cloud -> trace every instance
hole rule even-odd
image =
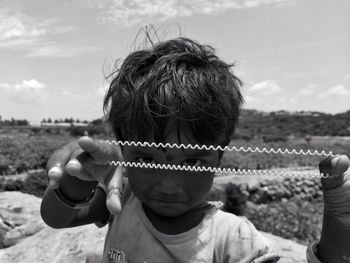
[[[105,84],[107,85],[102,86],[96,90],[96,94],[99,96],[100,96],[104,97],[109,88],[109,84]]]
[[[148,19],[156,19],[159,21],[164,21],[176,17],[188,17],[192,15],[199,14],[214,15],[222,13],[230,9],[239,9],[256,8],[265,5],[271,5],[280,6],[294,3],[298,0],[198,0],[194,1],[178,0],[171,0],[167,1],[159,0],[131,0],[127,1],[119,0],[104,0],[94,5],[94,7],[103,10],[103,15],[99,20],[102,22],[110,22],[127,27],[143,22]]]
[[[244,98],[246,103],[245,107],[250,108],[256,108],[270,111],[271,110],[276,110],[280,109],[282,105],[287,105],[286,96],[283,96],[282,89],[279,85],[276,80],[266,80],[261,82],[256,83],[249,86],[243,90],[244,94]]]
[[[311,90],[307,89],[303,89],[301,90],[300,91],[301,96],[302,95],[309,96],[314,94],[315,93]]]
[[[22,82],[14,84],[0,83],[0,93],[1,91],[0,102],[11,103],[15,105],[19,103],[21,104],[25,103],[26,104],[33,104],[45,98],[46,92],[46,84],[38,81],[34,79],[24,80]]]
[[[247,89],[248,96],[257,95],[264,95],[262,96],[270,95],[274,94],[279,93],[282,91],[281,87],[279,86],[275,80],[265,80],[265,81],[253,84],[251,87]]]
[[[92,101],[96,101],[96,100],[102,103],[104,97],[109,87],[109,85],[105,84],[107,85],[102,85],[98,88],[96,88],[89,90],[83,91],[83,92],[68,90],[67,89],[60,91],[59,95],[61,99],[68,100],[85,100],[90,102],[86,104],[88,104]]]
[[[38,90],[42,89],[46,87],[46,84],[38,82],[37,80],[33,79],[29,80],[24,80],[20,83],[15,84],[11,85],[6,83],[0,83],[0,88],[8,90],[20,91],[29,90]]]
[[[92,52],[100,50],[100,48],[91,46],[83,46],[79,47],[70,45],[52,43],[46,45],[34,47],[31,50],[25,57],[49,57],[62,58],[73,57],[90,52]]]
[[[24,39],[34,39],[46,33],[46,29],[40,25],[33,25],[34,21],[28,17],[22,14],[13,14],[6,8],[4,9],[0,9],[0,41],[8,41],[21,38]]]
[[[340,97],[350,97],[350,90],[346,88],[342,85],[338,85],[331,88],[325,92],[320,94],[319,95],[320,98],[333,97],[335,96]]]
[[[53,118],[71,117],[83,119],[99,118],[103,116],[102,105],[105,90],[108,86],[104,82],[94,88],[79,90],[74,85],[54,86],[47,84],[35,79],[20,80],[16,83],[0,83],[0,114],[9,118],[13,117],[22,119],[23,118],[30,120],[31,123],[39,124],[41,119],[50,117]]]
[[[315,88],[317,88],[317,85],[315,84],[310,84],[308,85],[304,88],[299,91],[300,95],[309,96],[313,95],[315,92]]]
[[[19,45],[25,45],[37,42],[45,36],[64,33],[71,31],[75,28],[71,26],[57,26],[57,22],[53,19],[42,19],[42,20],[25,15],[25,14],[13,12],[6,8],[2,8],[4,9],[0,9],[0,48],[11,47]]]
[[[14,12],[7,8],[0,9],[0,49],[8,49],[26,51],[27,53],[24,57],[74,57],[78,55],[99,50],[100,48],[92,46],[74,46],[70,44],[59,43],[53,40],[49,40],[55,36],[75,30],[76,28],[72,26],[61,26],[57,20],[53,19],[44,19],[34,18],[22,13]]]
[[[38,90],[42,89],[46,87],[46,84],[38,82],[37,80],[33,79],[29,80],[23,80],[22,83],[16,84],[14,85],[14,89],[18,91],[29,90]]]

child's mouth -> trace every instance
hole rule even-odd
[[[174,194],[159,193],[155,193],[157,194],[150,195],[149,198],[150,200],[158,202],[167,203],[184,203],[186,202],[185,197],[181,194],[172,193]]]
[[[167,203],[171,204],[172,203],[176,204],[177,203],[184,203],[184,201],[177,200],[171,199],[151,199],[151,201],[159,202],[163,203]]]

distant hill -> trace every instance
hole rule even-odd
[[[255,110],[243,110],[239,122],[238,128],[235,137],[246,139],[250,139],[258,137],[262,138],[266,141],[270,140],[272,141],[285,140],[289,136],[301,137],[312,136],[350,136],[350,110],[346,112],[337,114],[329,114],[318,112],[310,112],[306,111],[294,112],[283,111],[271,112],[263,112]]]
[[[309,136],[350,136],[350,110],[346,112],[337,114],[330,114],[312,111],[298,111],[294,112],[284,111],[266,112],[255,110],[251,110],[247,109],[242,111],[235,135],[232,137],[246,140],[257,139],[261,139],[264,141],[286,141],[290,136],[307,138]],[[56,128],[65,129],[73,136],[81,136],[87,133],[91,135],[99,134],[110,135],[111,131],[110,127],[104,122],[103,118],[96,119],[88,123],[82,123],[85,125],[72,125],[68,123],[67,127],[62,127],[53,123],[52,125],[30,126],[26,120],[16,120],[12,118],[11,121],[6,120],[2,121],[0,115],[0,131],[7,128],[26,129],[32,130],[32,132],[38,132],[42,129],[46,130]],[[35,128],[36,130],[30,129]]]

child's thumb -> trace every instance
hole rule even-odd
[[[82,149],[87,153],[88,153],[91,158],[98,164],[105,164],[109,161],[114,158],[113,153],[114,155],[113,149],[110,144],[105,143],[105,141],[94,139],[90,137],[86,136],[82,136],[78,141],[79,144]]]
[[[339,186],[344,183],[344,179],[345,173],[349,168],[350,162],[349,158],[345,155],[339,155],[335,156],[331,156],[322,161],[319,165],[320,173],[326,176],[321,179],[321,182],[324,189],[330,189],[335,188]]]
[[[111,178],[108,178],[106,184],[107,197],[106,200],[106,205],[108,209],[111,214],[115,215],[120,213],[122,209],[121,200],[122,200],[123,188],[123,168],[119,165],[113,174],[112,174]]]

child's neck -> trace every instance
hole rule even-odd
[[[185,232],[195,227],[200,223],[209,207],[208,203],[204,201],[200,205],[184,213],[179,216],[173,217],[167,217],[161,216],[153,212],[150,208],[143,204],[142,205],[144,211],[146,215],[154,227],[159,231],[165,234],[172,235],[180,234]]]

